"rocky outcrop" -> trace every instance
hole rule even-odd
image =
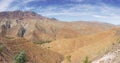
[[[11,27],[11,25],[10,21],[6,21],[5,24],[1,25],[1,36],[4,37],[7,33]]]
[[[21,26],[18,31],[17,36],[19,37],[23,37],[26,31],[26,29],[22,26]]]
[[[10,23],[10,22],[11,21],[6,21],[5,25],[8,30],[11,26]]]
[[[1,27],[1,36],[4,37],[5,37],[6,33],[7,33],[7,29],[4,23]]]
[[[114,45],[111,51],[106,54],[102,57],[97,60],[96,60],[91,63],[120,63],[120,59],[119,61],[120,57],[120,43],[119,43],[115,45]]]

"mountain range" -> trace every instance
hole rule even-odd
[[[93,61],[97,59],[111,50],[113,46],[113,44],[117,44],[119,42],[117,41],[120,37],[120,30],[119,26],[107,23],[105,23],[94,21],[78,21],[64,22],[59,20],[55,18],[48,18],[44,16],[42,16],[34,12],[28,11],[6,11],[4,12],[0,12],[0,36],[0,42],[4,47],[4,49],[0,57],[0,63],[12,63],[14,58],[15,54],[19,53],[21,50],[25,50],[28,59],[27,62],[30,63],[69,63],[67,62],[74,63],[82,63],[82,61],[86,58],[84,57],[89,57],[90,60]]]

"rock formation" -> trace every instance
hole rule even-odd
[[[26,31],[24,27],[22,26],[21,26],[18,31],[17,36],[19,37],[23,37]]]
[[[5,37],[6,33],[7,33],[7,29],[4,23],[1,27],[1,36],[4,37]]]
[[[6,21],[5,25],[8,30],[11,26],[10,23],[10,22],[11,21]]]

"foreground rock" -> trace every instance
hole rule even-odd
[[[120,57],[120,44],[118,44],[114,46],[112,50],[112,51],[109,52],[99,59],[92,62],[93,63],[120,63],[120,59],[119,61]]]

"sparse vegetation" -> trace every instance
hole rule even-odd
[[[0,45],[0,55],[3,50],[3,45]]]
[[[52,42],[53,41],[48,40],[46,41],[34,42],[36,44],[44,44]]]
[[[120,43],[120,39],[117,39],[117,42]]]
[[[5,38],[9,39],[13,39],[15,37],[6,36]]]
[[[69,55],[67,56],[66,57],[67,61],[70,62],[71,62],[71,56]]]
[[[22,51],[16,56],[15,57],[15,58],[14,61],[15,59],[14,63],[25,63],[27,59],[26,58],[25,51],[24,50]]]
[[[115,45],[115,43],[111,44],[114,45]]]
[[[50,48],[49,46],[48,48]]]
[[[84,59],[83,63],[91,63],[91,62],[88,57],[85,57],[85,61]]]

